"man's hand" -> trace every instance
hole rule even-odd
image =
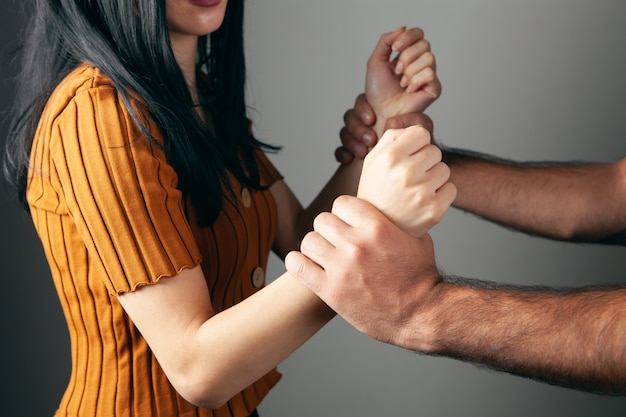
[[[287,255],[285,262],[288,272],[313,291],[333,309],[358,330],[382,342],[400,345],[416,339],[428,339],[428,335],[419,333],[429,331],[427,325],[415,330],[416,314],[423,311],[431,300],[441,279],[436,267],[432,240],[428,234],[419,239],[404,233],[369,203],[354,197],[342,196],[336,200],[331,213],[322,213],[315,219],[314,226],[315,230],[306,235],[301,244],[302,253],[294,251]]]
[[[367,100],[365,94],[360,94],[357,98],[353,108],[345,112],[344,117],[344,126],[340,131],[340,138],[343,145],[336,149],[335,154],[337,161],[343,164],[350,164],[355,158],[364,159],[370,149],[374,147],[380,139],[372,127],[376,121],[376,114]],[[385,123],[384,130],[405,128],[416,125],[420,125],[427,129],[432,137],[434,130],[433,122],[429,116],[423,113],[417,112],[413,112],[395,116],[387,119]]]
[[[301,252],[291,252],[285,259],[287,270],[313,291],[338,313],[359,330],[378,340],[395,344],[413,343],[417,340],[428,340],[429,327],[425,325],[416,332],[411,326],[432,300],[433,290],[441,281],[435,262],[432,240],[426,232],[442,218],[456,196],[456,186],[447,182],[449,172],[441,160],[441,152],[430,143],[430,135],[424,127],[417,126],[404,130],[388,130],[376,148],[366,157],[359,187],[358,198],[343,196],[335,200],[331,213],[322,213],[314,221],[314,231],[306,235],[301,244]]]

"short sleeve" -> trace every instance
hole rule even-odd
[[[185,215],[182,193],[177,188],[177,176],[172,166],[168,164],[163,150],[143,136],[131,117],[114,87],[107,85],[81,90],[68,104],[56,121],[53,134],[56,138],[51,143],[51,156],[55,171],[58,175],[69,215],[79,231],[93,265],[99,268],[109,292],[115,294],[131,291],[142,285],[156,283],[160,278],[175,276],[184,269],[200,264],[201,256]],[[158,130],[154,134],[158,139]]]

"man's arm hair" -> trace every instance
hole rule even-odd
[[[475,152],[439,146],[443,148],[443,159],[451,169],[451,182],[457,186],[458,194],[453,206],[499,224],[527,233],[560,240],[621,245],[626,245],[626,162],[626,158],[613,163],[553,162],[517,162]]]
[[[444,288],[424,317],[432,337],[427,354],[454,358],[490,368],[556,385],[607,395],[626,395],[626,286],[598,286],[579,288],[558,288],[539,286],[518,286],[447,276],[442,284]]]

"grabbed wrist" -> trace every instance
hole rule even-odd
[[[380,117],[378,117],[376,121],[372,127],[377,137],[380,139],[385,132],[386,120],[386,118]]]

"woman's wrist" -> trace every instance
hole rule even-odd
[[[371,127],[372,129],[375,133],[378,139],[379,141],[385,132],[385,128],[387,120],[387,117],[384,116],[377,113],[376,121],[375,122]]]

